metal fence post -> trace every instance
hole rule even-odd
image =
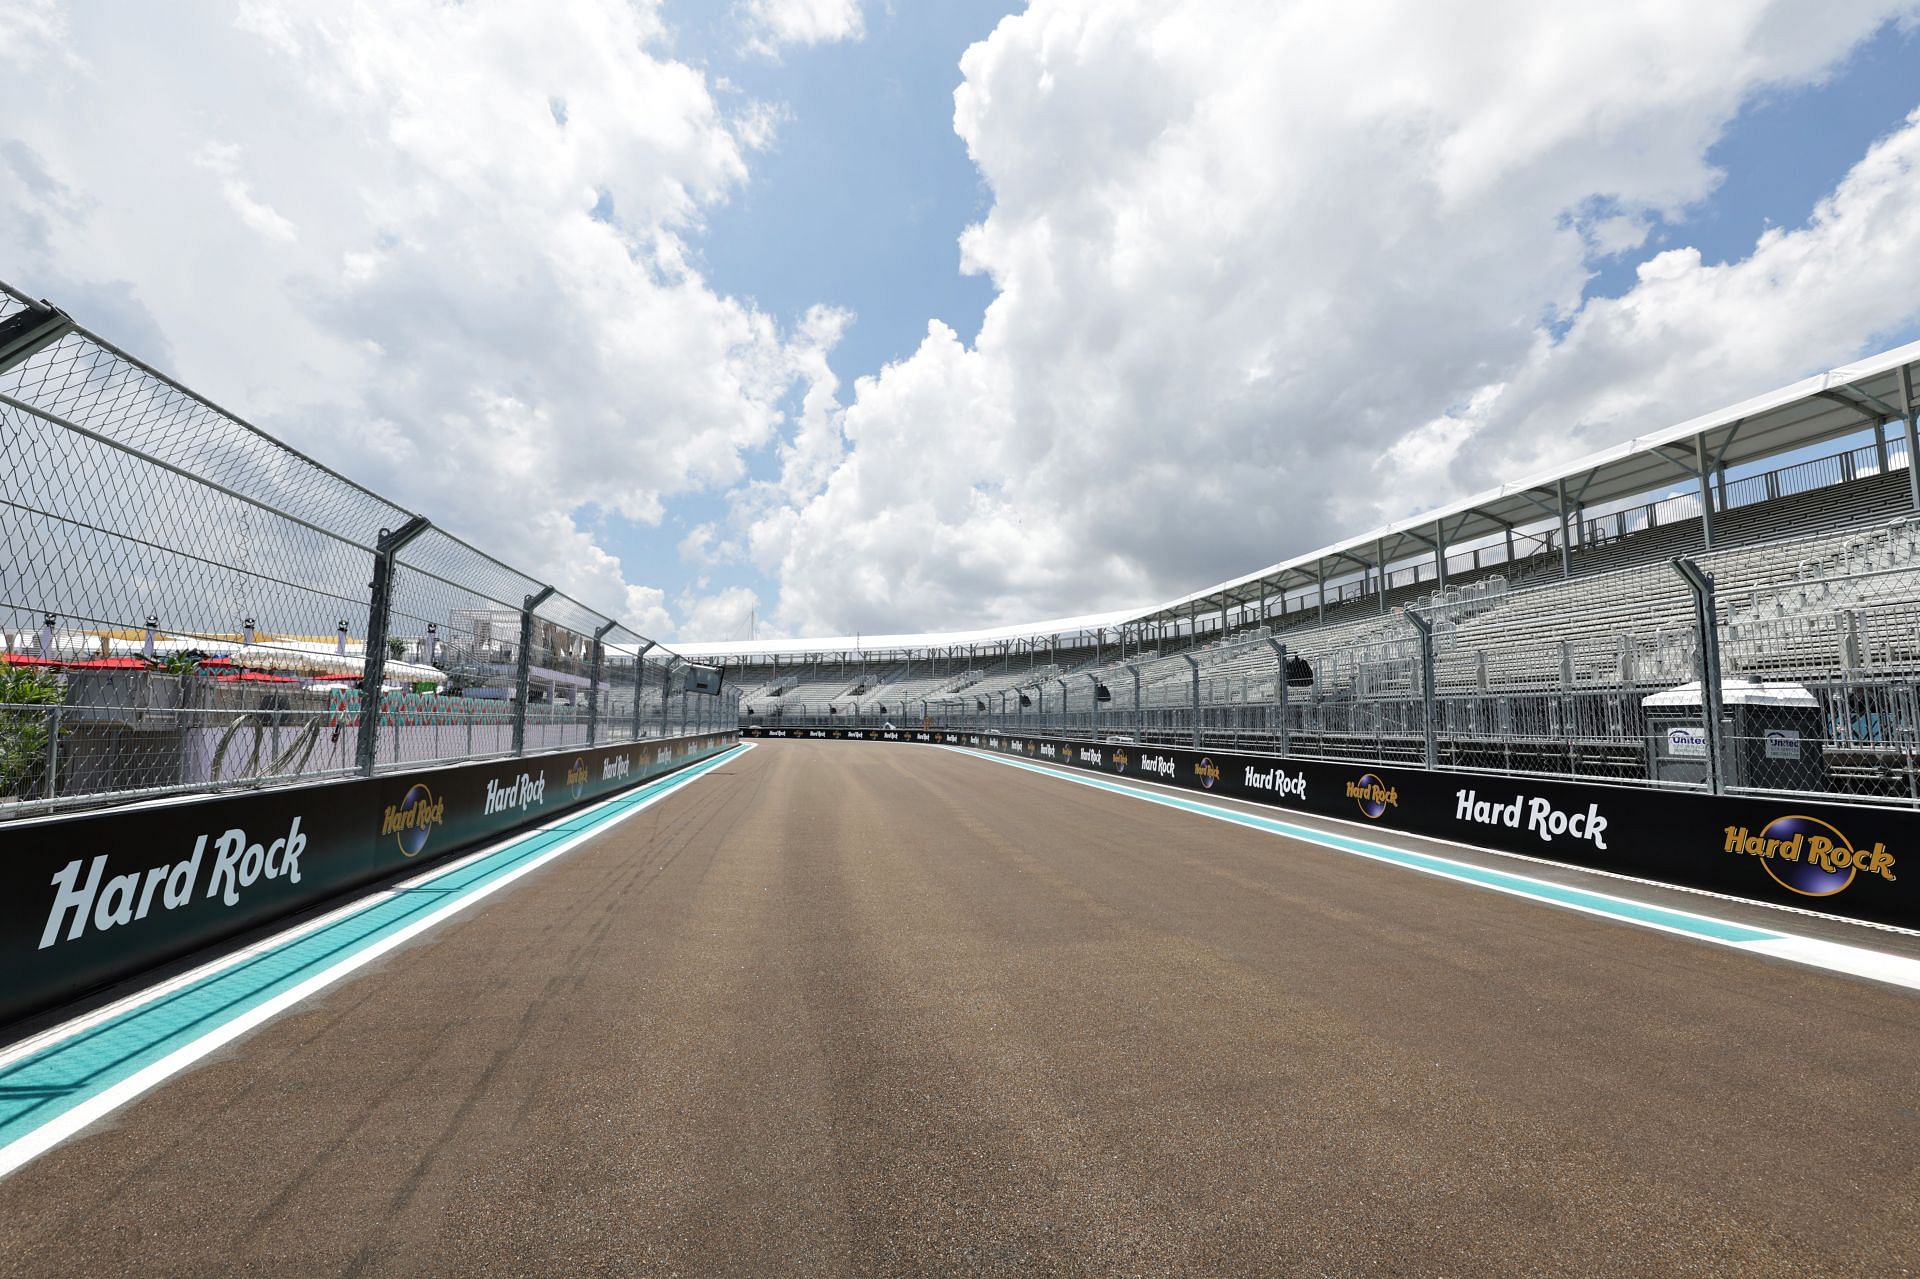
[[[641,740],[642,707],[644,696],[645,671],[644,656],[654,645],[654,641],[646,640],[636,650],[635,658],[636,666],[634,685],[634,704],[632,716],[632,738],[636,741]]]
[[[1198,749],[1202,744],[1201,715],[1200,669],[1198,661],[1186,653],[1181,653],[1181,658],[1187,662],[1190,668],[1191,688],[1191,713],[1192,717],[1191,732],[1192,745]]]
[[[595,744],[599,717],[599,699],[604,656],[602,640],[618,623],[610,621],[594,632],[592,639],[592,661],[587,733],[588,746]]]
[[[669,736],[670,722],[671,673],[680,659],[676,656],[670,655],[663,668],[662,677],[662,702],[660,722],[660,737]]]
[[[1421,654],[1421,677],[1425,746],[1425,767],[1430,770],[1437,769],[1436,702],[1434,684],[1435,665],[1432,623],[1410,608],[1402,608],[1402,615],[1417,629]]]
[[[46,774],[43,789],[45,799],[50,800],[58,798],[60,741],[64,702],[55,702],[52,706],[50,718],[50,729],[48,736]]]
[[[1133,736],[1140,737],[1144,727],[1144,714],[1141,703],[1142,685],[1139,667],[1137,663],[1128,667],[1133,683]]]
[[[1707,756],[1709,792],[1718,795],[1723,791],[1722,724],[1722,697],[1714,583],[1712,574],[1701,569],[1696,562],[1685,557],[1675,557],[1671,562],[1693,596],[1696,617],[1697,667],[1701,685],[1703,717],[1703,734]]]
[[[524,754],[534,617],[535,610],[556,592],[553,586],[545,586],[539,592],[525,596],[521,613],[519,643],[516,666],[514,714],[512,724],[512,752],[516,757]]]
[[[1270,638],[1267,642],[1275,653],[1277,664],[1277,701],[1280,718],[1278,734],[1280,753],[1284,756],[1290,754],[1290,724],[1288,656],[1285,644]]]
[[[430,527],[429,520],[415,515],[397,530],[381,529],[376,542],[363,666],[360,726],[356,741],[358,770],[365,776],[373,773],[377,757],[377,730],[380,718],[393,585],[393,566],[398,552]]]
[[[1899,373],[1901,392],[1902,425],[1904,434],[1910,505],[1916,510],[1920,510],[1920,400],[1916,400],[1912,365],[1902,365]]]

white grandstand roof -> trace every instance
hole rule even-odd
[[[1259,599],[1263,584],[1269,593],[1313,584],[1323,573],[1328,580],[1376,563],[1382,544],[1389,564],[1412,553],[1429,552],[1436,523],[1444,527],[1444,542],[1452,546],[1554,517],[1558,484],[1565,482],[1567,501],[1595,505],[1697,480],[1694,462],[1696,439],[1703,444],[1710,463],[1731,467],[1851,434],[1915,413],[1920,385],[1920,341],[1804,379],[1791,385],[1628,441],[1569,463],[1387,525],[1180,598],[1140,616],[1140,620],[1183,617],[1191,607],[1203,612]]]
[[[1376,567],[1382,550],[1389,564],[1413,554],[1431,554],[1436,525],[1450,547],[1555,518],[1561,484],[1569,504],[1599,505],[1698,480],[1696,457],[1703,448],[1710,466],[1734,467],[1855,433],[1920,412],[1920,341],[1803,379],[1791,385],[1627,441],[1578,460],[1418,514],[1153,607],[963,632],[679,644],[675,649],[691,658],[708,659],[950,648],[1113,629],[1136,622],[1185,618],[1191,610],[1203,614]]]

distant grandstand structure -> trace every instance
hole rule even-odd
[[[1265,748],[1307,757],[1389,761],[1675,785],[1713,785],[1681,720],[1702,723],[1702,646],[1718,658],[1725,715],[1718,730],[1728,786],[1920,802],[1920,713],[1920,470],[1915,469],[1920,343],[1902,347],[1151,608],[965,633],[680,645],[689,659],[723,664],[742,692],[742,724],[802,727],[961,726]],[[1714,578],[1713,626],[1703,633],[1675,558],[1694,561]]]

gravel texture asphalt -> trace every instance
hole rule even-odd
[[[1920,1003],[1915,994],[1515,899],[927,747],[785,741],[763,745],[237,1043],[0,1183],[0,1274],[1269,1275],[1898,1275],[1920,1268]]]

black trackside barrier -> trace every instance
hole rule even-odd
[[[1920,812],[1777,797],[1731,795],[1294,759],[1240,752],[975,731],[899,731],[754,728],[748,737],[861,739],[960,745],[1122,778],[1160,782],[1188,790],[1588,867],[1865,921],[1920,928]]]
[[[19,821],[0,830],[0,1025],[49,1008],[249,929],[288,916],[335,895],[607,797],[735,745],[737,732],[635,742],[200,799]]]

